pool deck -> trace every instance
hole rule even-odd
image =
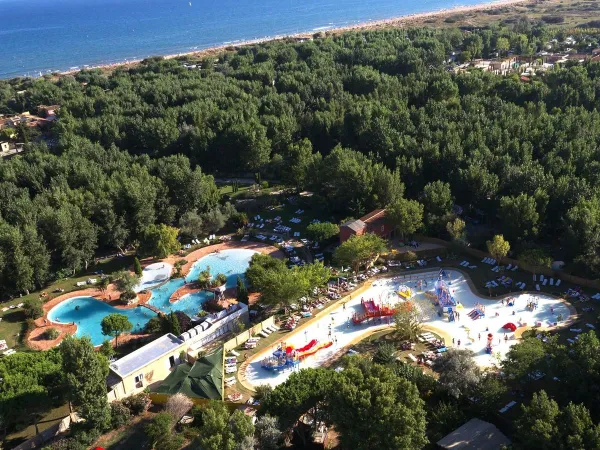
[[[151,294],[148,290],[138,293],[138,303],[130,305],[124,305],[119,300],[120,294],[111,283],[104,292],[94,286],[58,295],[43,304],[44,315],[35,320],[36,328],[29,333],[26,341],[29,347],[36,350],[48,350],[56,346],[68,335],[75,334],[77,329],[76,325],[52,322],[48,318],[49,311],[60,303],[75,297],[91,297],[109,304],[117,309],[132,309],[149,301]],[[284,255],[278,248],[265,244],[252,242],[228,241],[196,250],[185,256],[171,256],[160,261],[173,265],[176,261],[184,259],[188,262],[182,268],[182,275],[186,275],[196,261],[218,250],[237,249],[249,249],[283,259]],[[42,336],[48,328],[54,328],[61,333],[56,340],[46,340]],[[193,290],[192,285],[186,285],[176,291],[171,298],[171,302],[176,301],[174,296],[179,293],[179,298],[183,297],[185,289],[189,289],[187,293],[198,292],[199,289]],[[128,340],[135,339],[139,336],[145,339],[146,335],[124,335],[119,337],[119,344]],[[158,262],[154,260],[147,260],[142,262],[144,267]]]

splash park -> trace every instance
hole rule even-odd
[[[446,347],[468,349],[474,352],[476,362],[483,367],[493,366],[503,359],[511,346],[518,342],[517,332],[536,326],[542,329],[559,326],[570,317],[570,309],[562,300],[546,295],[516,292],[513,296],[495,299],[486,299],[474,293],[462,272],[450,270],[408,274],[377,280],[365,291],[355,296],[351,295],[333,308],[285,335],[283,343],[267,348],[252,356],[246,370],[246,381],[253,386],[268,384],[275,386],[285,381],[294,371],[322,366],[350,350],[352,346],[374,331],[393,326],[393,316],[399,306],[408,301],[416,309],[425,329],[444,337]]]

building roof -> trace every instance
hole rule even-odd
[[[185,342],[171,333],[168,333],[129,354],[110,364],[110,369],[122,378],[141,369],[166,354],[176,349]]]
[[[375,221],[375,220],[383,218],[385,215],[385,209],[377,209],[358,219],[365,223],[367,223]]]
[[[362,220],[358,219],[356,220],[352,220],[344,223],[342,226],[350,229],[354,231],[354,232],[358,232],[362,230],[366,227],[366,225]]]
[[[437,442],[438,446],[444,449],[459,450],[498,450],[504,446],[510,445],[511,441],[492,424],[476,418],[474,418],[469,421]]]
[[[222,348],[213,353],[197,360],[192,367],[189,363],[181,364],[164,380],[162,384],[155,389],[155,392],[171,395],[182,393],[189,397],[217,400],[222,400],[222,390],[223,376],[222,372],[223,360],[223,352]]]

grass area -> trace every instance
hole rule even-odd
[[[48,293],[47,301],[64,293],[54,293],[53,291],[63,288],[65,293],[83,289],[76,286],[77,282],[86,280],[91,277],[98,277],[93,274],[100,271],[107,274],[129,267],[133,264],[133,255],[128,255],[123,257],[117,257],[104,259],[89,267],[88,270],[73,277],[62,279],[55,282],[49,285],[41,291],[36,291],[1,304],[3,309],[12,305],[16,305],[29,299],[38,299],[42,291]],[[24,340],[27,329],[26,319],[21,309],[9,309],[5,312],[0,311],[0,339],[5,339],[9,347],[14,348],[21,351],[27,349]]]
[[[64,404],[49,411],[38,423],[38,430],[41,432],[60,422],[64,418],[69,415],[69,409],[68,404]],[[15,432],[7,436],[6,440],[4,442],[7,447],[5,448],[12,448],[29,439],[36,435],[36,429],[34,425],[31,425],[23,429]]]
[[[134,418],[130,423],[123,427],[105,434],[98,439],[94,445],[109,450],[128,450],[133,448],[143,450],[151,448],[147,441],[146,435],[144,428],[151,420],[155,413],[147,412]]]
[[[336,221],[333,217],[325,211],[314,205],[309,201],[294,204],[286,203],[282,205],[267,208],[259,213],[261,218],[265,220],[272,220],[276,217],[281,217],[281,221],[277,222],[265,223],[264,229],[254,229],[255,234],[269,234],[276,233],[273,229],[279,224],[292,228],[288,235],[292,238],[295,232],[300,232],[299,238],[305,238],[306,228],[312,221],[316,219],[322,221]],[[257,222],[254,218],[255,214],[251,214],[249,218],[250,223]],[[298,223],[289,222],[293,218],[298,218],[302,220]],[[295,214],[298,209],[305,210],[300,214]]]
[[[380,345],[385,343],[393,345],[396,349],[394,356],[398,359],[413,365],[417,365],[416,363],[412,362],[408,356],[411,352],[415,356],[428,351],[434,351],[435,347],[427,343],[417,342],[414,349],[410,350],[402,350],[401,347],[402,341],[397,338],[395,330],[391,329],[387,329],[372,334],[353,346],[353,349],[360,353],[362,356],[372,357],[375,353]],[[426,372],[433,373],[429,367],[423,365],[422,367]],[[434,333],[431,333],[439,339],[442,338]]]
[[[600,20],[600,2],[596,0],[546,0],[541,2],[532,2],[492,9],[460,13],[452,13],[415,20],[411,25],[441,28],[446,27],[481,27],[500,22],[512,23],[521,18],[539,20],[545,18],[557,16],[562,18],[563,22],[550,25],[571,28],[596,20]]]

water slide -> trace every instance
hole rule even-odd
[[[374,313],[378,310],[377,306],[375,304],[374,300],[368,300],[370,301],[365,301],[363,304],[367,314]]]
[[[299,358],[302,359],[314,354],[322,349],[324,349],[330,347],[333,343],[330,341],[316,345],[314,345],[309,349],[304,352],[299,354]]]
[[[296,348],[296,352],[300,355],[305,352],[309,351],[311,349],[316,345],[318,341],[316,339],[312,339],[308,344],[304,346],[297,349]]]

